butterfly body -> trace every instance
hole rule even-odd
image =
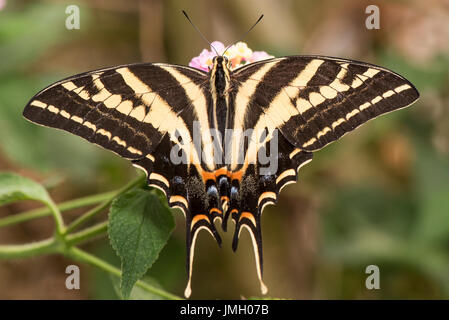
[[[231,70],[225,57],[217,56],[209,73],[193,68],[167,64],[133,64],[87,72],[55,83],[34,96],[24,110],[24,116],[33,122],[69,131],[122,156],[147,173],[148,183],[164,192],[170,206],[181,208],[186,218],[187,264],[188,284],[185,294],[189,296],[195,240],[200,230],[208,230],[220,245],[221,239],[214,222],[218,219],[226,231],[229,217],[235,222],[233,249],[237,249],[239,234],[247,228],[252,238],[262,292],[267,292],[262,280],[262,250],[261,215],[265,205],[276,202],[281,189],[288,184],[296,182],[298,169],[312,160],[313,153],[369,120],[387,112],[408,106],[418,98],[418,93],[411,83],[392,71],[366,63],[344,59],[316,56],[295,56],[271,59],[245,65],[235,70]]]

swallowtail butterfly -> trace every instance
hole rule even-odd
[[[230,70],[226,56],[216,56],[209,73],[186,66],[159,63],[144,63],[124,65],[87,72],[67,78],[49,86],[33,97],[23,111],[24,117],[35,123],[68,131],[118,154],[146,172],[149,184],[165,192],[169,206],[181,208],[186,218],[187,266],[188,282],[185,295],[189,297],[195,241],[201,228],[209,231],[220,246],[221,239],[214,223],[217,218],[226,232],[229,215],[234,220],[235,226],[232,248],[236,251],[240,232],[245,227],[252,237],[262,294],[268,291],[262,281],[262,252],[261,213],[267,204],[276,203],[281,189],[287,184],[296,182],[298,168],[311,161],[314,153],[367,121],[387,112],[406,107],[418,99],[419,93],[412,84],[401,76],[387,69],[367,63],[344,59],[320,56],[293,56],[269,59],[245,65],[235,70]],[[262,171],[266,166],[261,164],[261,154],[270,150],[276,136],[276,169]],[[173,150],[181,151],[181,161],[173,162]],[[248,135],[244,134],[249,129],[255,129]],[[213,129],[220,134],[212,136]]]

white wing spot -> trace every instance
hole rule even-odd
[[[371,103],[369,102],[365,102],[365,103],[359,106],[359,110],[362,111],[366,109],[371,106]]]
[[[32,101],[30,105],[41,108],[45,109],[47,106],[48,105],[40,101],[36,100],[35,100],[33,101]]]
[[[310,103],[314,106],[316,106],[320,104],[326,100],[322,95],[316,92],[312,92],[311,94],[310,92],[309,99]]]
[[[407,84],[403,84],[405,85],[402,85],[394,89],[395,92],[399,93],[407,89],[411,88],[411,86]]]
[[[48,108],[49,111],[53,113],[58,114],[60,110],[54,106],[53,105],[49,105]]]
[[[373,105],[382,100],[382,97],[380,96],[375,97],[373,100],[372,98],[371,104]]]

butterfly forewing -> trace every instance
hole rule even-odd
[[[278,128],[290,143],[303,150],[316,151],[367,121],[380,115],[394,110],[406,107],[418,99],[419,93],[412,84],[401,76],[389,70],[377,66],[356,61],[318,56],[293,56],[270,60],[249,65],[237,70],[235,75],[236,79],[255,79],[251,82],[259,82],[257,88],[251,92],[250,101],[256,101],[248,110],[247,120],[251,126],[261,118],[253,114],[271,117],[274,127]],[[239,90],[246,91],[245,86]],[[247,82],[252,80],[242,80]]]
[[[133,64],[98,70],[74,76],[54,84],[38,93],[28,104],[23,113],[27,119],[38,124],[62,129],[80,136],[107,149],[111,150],[126,158],[133,159],[141,158],[146,156],[153,157],[152,153],[158,145],[163,136],[176,126],[188,128],[192,126],[177,114],[192,103],[183,88],[189,82],[201,83],[205,81],[206,77],[205,73],[195,69],[179,66],[173,66],[162,64]],[[186,75],[185,83],[180,83],[169,71],[171,70]]]

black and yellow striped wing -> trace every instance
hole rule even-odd
[[[195,123],[200,123],[202,129],[208,122],[208,108],[210,104],[210,91],[207,73],[193,68],[176,65],[147,63],[127,65],[93,71],[73,76],[49,86],[34,96],[25,107],[23,114],[25,118],[37,124],[60,129],[70,132],[132,161],[133,165],[143,170],[147,175],[148,184],[163,191],[170,206],[180,208],[186,216],[187,242],[187,267],[190,280],[193,253],[190,249],[195,240],[196,232],[206,227],[206,223],[199,218],[204,217],[211,202],[207,200],[206,188],[202,173],[204,165],[193,144]],[[171,153],[178,144],[192,156],[176,164],[171,161]],[[219,244],[221,239],[213,224],[209,223],[207,227],[212,233]]]
[[[189,67],[151,63],[126,65],[93,71],[73,76],[58,82],[46,88],[33,97],[24,110],[24,117],[35,123],[68,131],[114,152],[127,159],[154,158],[152,154],[165,134],[177,128],[190,128],[195,116],[191,109],[193,100],[205,98],[200,86],[207,79],[206,73]]]
[[[313,152],[338,139],[367,121],[385,113],[408,106],[417,100],[419,96],[418,92],[412,84],[401,76],[387,69],[361,62],[330,57],[314,56],[293,56],[273,59],[247,65],[233,72],[232,111],[232,126],[235,131],[255,130],[276,133],[277,157],[278,165],[272,174],[261,173],[262,166],[258,155],[250,155],[251,144],[261,139],[255,135],[245,147],[246,160],[242,163],[231,161],[230,171],[238,174],[239,179],[231,179],[231,184],[236,187],[231,199],[227,214],[231,214],[236,224],[233,246],[235,250],[241,230],[245,226],[252,236],[256,257],[258,261],[257,269],[262,291],[266,291],[262,279],[262,253],[261,218],[262,210],[266,204],[275,203],[282,188],[286,185],[297,181],[297,172],[299,168],[312,160]],[[238,138],[234,138],[231,145],[239,145]],[[271,139],[267,139],[265,148],[268,149]]]
[[[237,109],[241,108],[241,118],[245,120],[244,127],[255,127],[262,118],[269,118],[272,126],[279,129],[291,144],[304,151],[316,151],[371,119],[388,112],[407,107],[418,99],[419,94],[415,87],[406,79],[390,70],[358,61],[318,56],[293,56],[269,60],[245,66],[234,73],[241,87],[237,93],[250,98],[247,108],[237,105]]]

